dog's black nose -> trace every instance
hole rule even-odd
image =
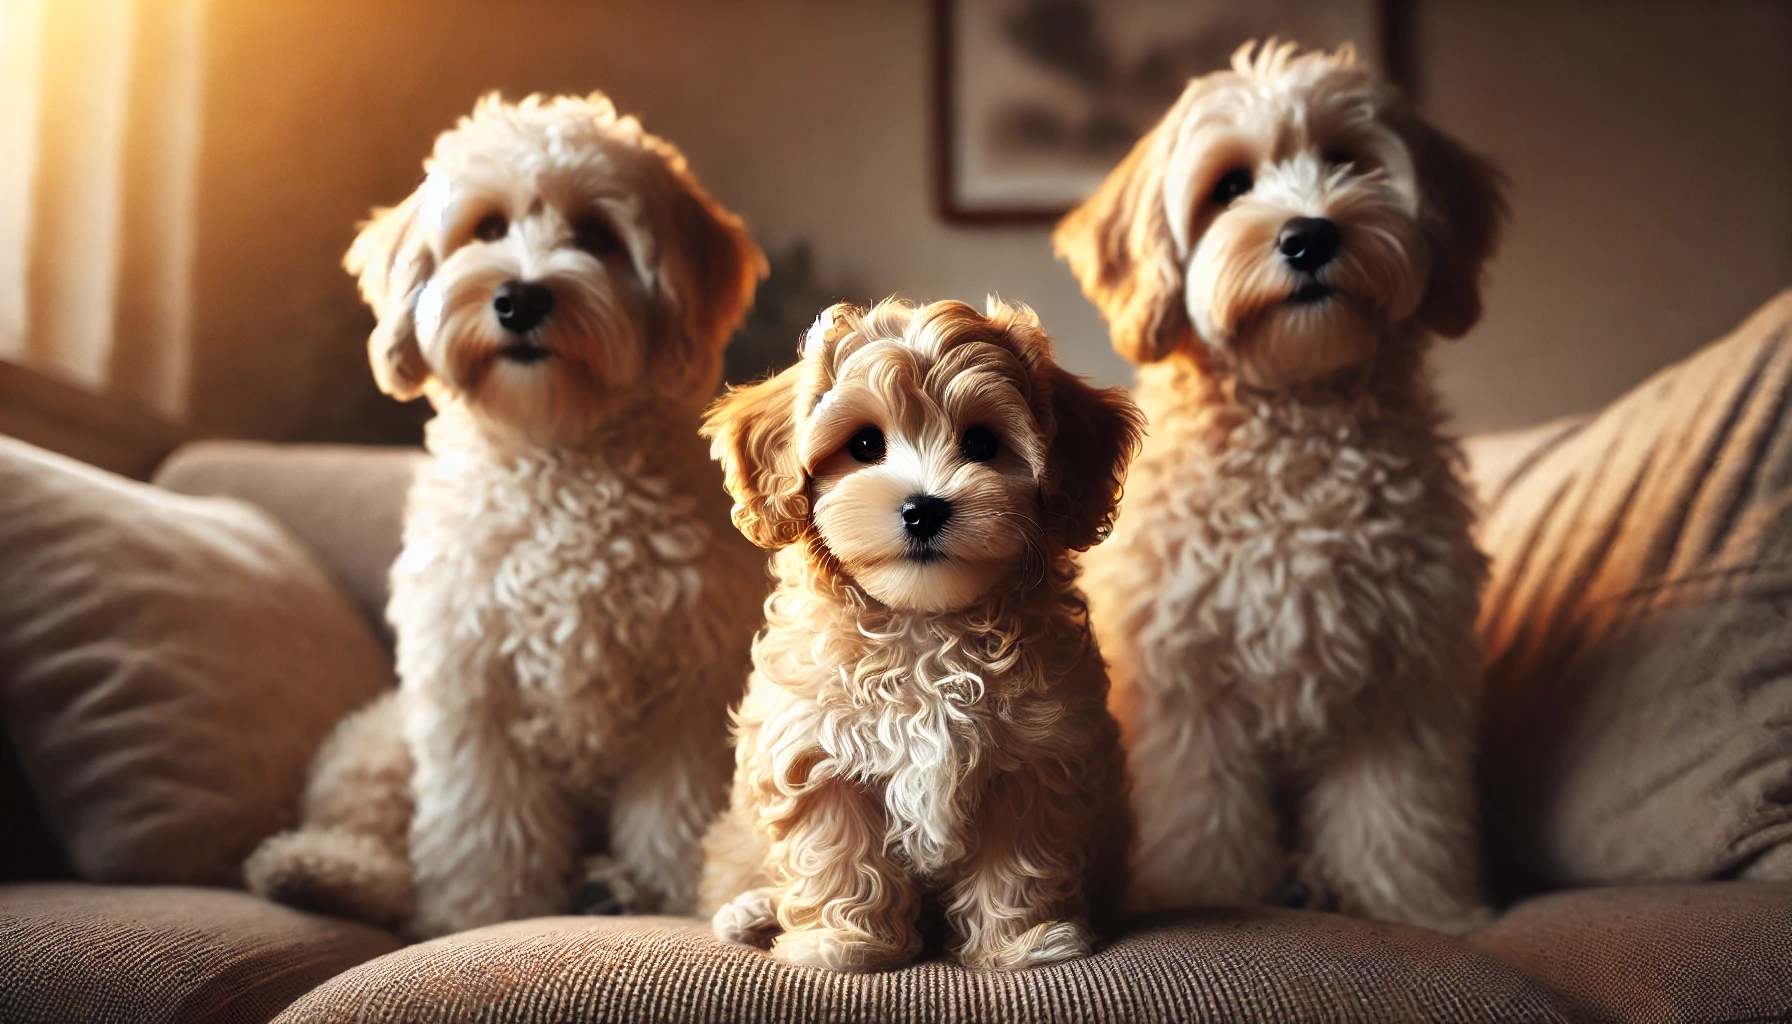
[[[906,532],[914,539],[925,541],[937,535],[951,517],[952,507],[950,503],[937,497],[926,495],[919,495],[909,498],[902,506],[900,512]]]
[[[540,284],[512,280],[500,286],[493,298],[493,309],[502,328],[511,333],[522,334],[531,330],[547,317],[554,305],[554,295],[550,289]]]
[[[1277,237],[1277,248],[1285,261],[1295,270],[1305,273],[1316,271],[1334,259],[1340,247],[1341,236],[1334,222],[1326,218],[1297,217],[1286,222]]]

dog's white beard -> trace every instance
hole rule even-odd
[[[1355,194],[1347,190],[1331,196],[1322,213],[1340,223],[1346,242],[1334,260],[1318,271],[1317,280],[1332,291],[1326,298],[1300,304],[1288,300],[1297,289],[1313,280],[1291,271],[1275,251],[1276,233],[1292,214],[1284,208],[1251,206],[1219,216],[1197,243],[1187,269],[1186,308],[1199,337],[1228,356],[1242,381],[1255,387],[1276,388],[1312,381],[1371,359],[1385,334],[1416,311],[1430,267],[1428,249],[1416,224],[1384,196],[1367,191]]]
[[[460,275],[437,274],[418,298],[416,318],[418,340],[427,360],[483,420],[496,429],[542,443],[567,443],[592,431],[637,402],[645,383],[645,344],[639,304],[619,295],[608,281],[550,266],[535,280],[553,290],[555,308],[536,330],[520,337],[503,330],[491,308],[496,289],[517,275],[514,268],[494,264],[473,268]],[[552,354],[539,362],[506,361],[500,351],[522,339],[547,348]]]

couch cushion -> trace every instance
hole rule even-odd
[[[1681,1022],[1688,1024],[1786,1019],[1792,1012],[1792,884],[1738,882],[1589,889],[1552,894],[1523,902],[1471,939],[1472,944],[1554,986],[1578,1021]]]
[[[887,974],[845,975],[780,965],[760,951],[720,944],[703,921],[667,918],[547,918],[508,923],[413,946],[339,975],[292,1004],[280,1022],[368,1022],[501,1020],[515,1022],[782,1022],[795,1020],[940,1022],[1083,1021],[1561,1021],[1547,989],[1483,954],[1437,934],[1320,914],[1267,910],[1214,912],[1189,920],[1139,928],[1093,957],[1048,968],[1010,974],[974,971],[934,961]]]
[[[233,441],[209,441],[186,445],[173,453],[156,474],[155,483],[177,493],[234,497],[261,507],[306,544],[335,575],[376,631],[391,646],[391,631],[385,620],[389,569],[400,549],[404,503],[417,461],[424,457],[420,449],[330,445],[286,445]]]
[[[368,926],[301,913],[238,892],[174,887],[112,887],[78,884],[0,885],[0,1020],[20,1024],[149,1022],[243,1024],[266,1021],[297,996],[342,970],[400,947],[398,938]]]
[[[1488,853],[1497,876],[1514,889],[1734,877],[1792,880],[1792,656],[1792,291],[1778,297],[1729,337],[1656,376],[1594,418],[1550,426],[1518,438],[1483,438],[1467,446],[1486,507],[1480,538],[1494,560],[1480,625],[1488,657],[1482,768]]]
[[[301,545],[264,514],[239,502],[178,496],[0,437],[0,719],[37,802],[79,877],[92,881],[235,885],[241,862],[259,840],[292,821],[311,754],[336,720],[392,683],[390,661],[347,600]]]

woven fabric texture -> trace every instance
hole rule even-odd
[[[407,948],[334,978],[289,1007],[279,1022],[606,1022],[704,1024],[809,1021],[951,1024],[1032,1022],[1365,1021],[1564,1021],[1546,988],[1491,958],[1439,935],[1327,915],[1261,910],[1214,912],[1186,921],[1138,928],[1093,957],[1045,969],[1008,974],[972,971],[933,960],[887,974],[845,975],[781,965],[760,951],[719,944],[703,922],[666,918],[545,918],[495,926]]]
[[[367,926],[296,912],[238,892],[180,887],[113,887],[78,884],[0,885],[0,1020],[12,1024],[262,1024],[302,993],[347,968],[400,947],[397,938]]]
[[[1737,882],[1588,889],[1557,893],[1523,902],[1473,937],[1471,944],[1554,986],[1577,1021],[1646,1024],[1719,1024],[1723,1022],[1786,1020],[1792,1013],[1792,884]]]

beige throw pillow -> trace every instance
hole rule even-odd
[[[266,515],[239,501],[172,495],[0,436],[0,714],[24,774],[77,874],[91,881],[238,885],[241,862],[260,839],[292,821],[310,755],[336,720],[393,682],[389,660],[352,606],[308,553]]]
[[[1514,436],[1478,438],[1467,446],[1486,510],[1480,536],[1494,562],[1481,622],[1488,663],[1482,771],[1488,852],[1495,874],[1509,889],[1724,878],[1792,879],[1792,291],[1777,297],[1731,335],[1657,375],[1596,416]]]

